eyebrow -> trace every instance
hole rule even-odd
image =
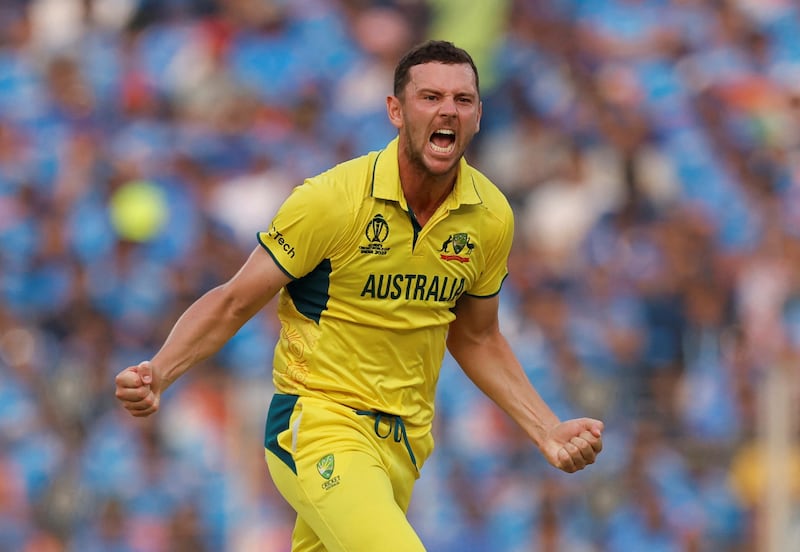
[[[427,93],[439,95],[448,93],[440,89],[424,86],[416,89],[414,94],[425,94]],[[474,98],[479,97],[477,93],[473,91],[458,91],[453,93],[454,96],[459,97],[467,97]]]

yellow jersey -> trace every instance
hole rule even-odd
[[[378,411],[401,416],[408,425],[419,430],[429,431],[433,417],[435,390],[444,353],[448,326],[455,316],[452,310],[461,294],[488,297],[498,293],[507,274],[507,260],[513,237],[513,214],[505,197],[487,178],[462,159],[454,189],[425,225],[420,228],[403,195],[398,170],[397,138],[384,149],[343,163],[297,186],[277,212],[268,231],[259,232],[258,240],[292,281],[280,291],[277,313],[282,326],[273,361],[273,381],[279,393],[324,398],[356,409]]]

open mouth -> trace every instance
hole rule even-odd
[[[456,137],[454,131],[449,129],[439,129],[432,134],[429,141],[431,148],[434,152],[445,154],[450,153],[454,150]]]

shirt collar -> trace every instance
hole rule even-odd
[[[403,208],[408,208],[400,183],[398,159],[398,138],[394,138],[386,147],[377,154],[372,173],[372,182],[371,193],[372,197],[399,202]],[[473,205],[483,203],[476,188],[476,184],[472,169],[463,157],[459,163],[459,168],[454,189],[446,200],[449,208],[454,209],[462,205]]]

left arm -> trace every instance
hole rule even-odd
[[[463,295],[456,306],[456,318],[450,327],[447,340],[448,349],[462,369],[478,388],[510,416],[529,436],[551,465],[569,473],[580,470],[594,462],[597,455],[602,449],[603,423],[597,419],[581,418],[561,422],[531,384],[507,341],[500,331],[498,317],[499,297],[481,298]]]

